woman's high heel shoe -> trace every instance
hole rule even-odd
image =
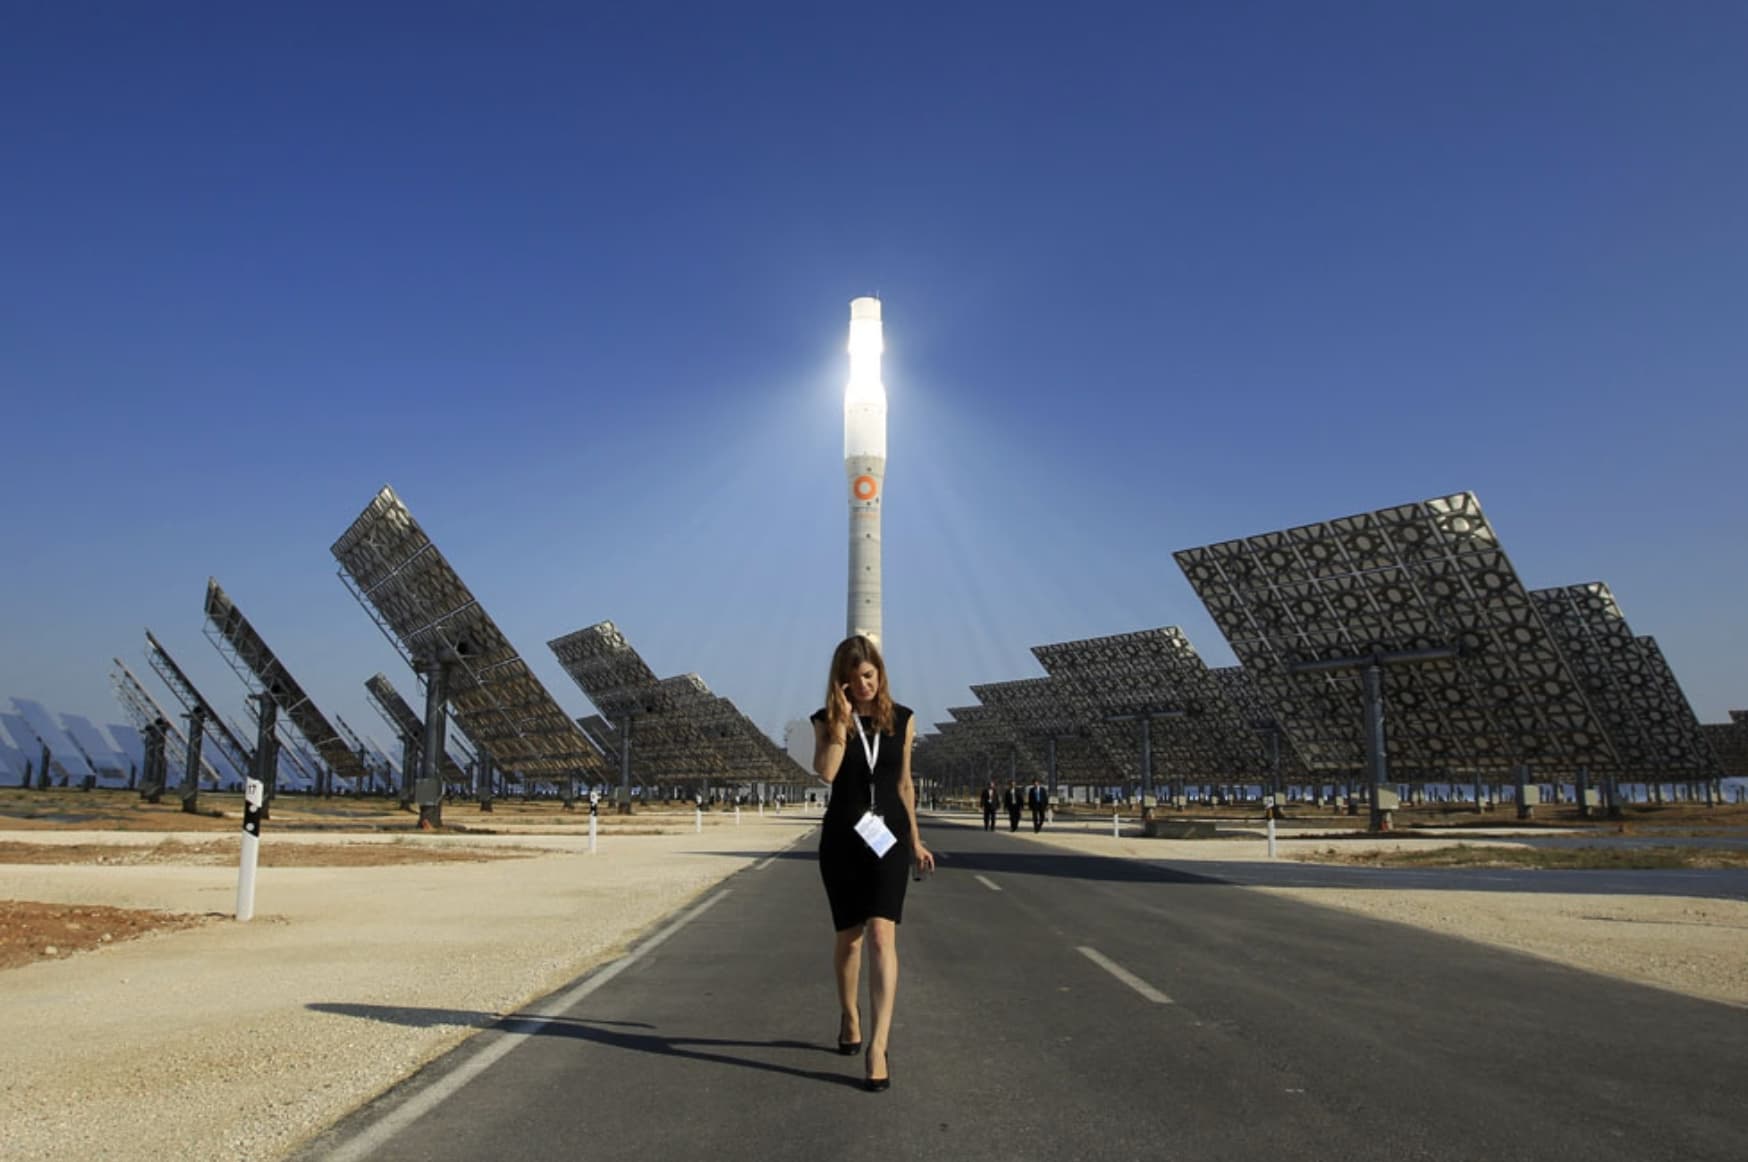
[[[871,1071],[872,1052],[867,1055],[870,1063],[870,1072],[865,1078],[865,1088],[870,1092],[882,1092],[891,1088],[890,1060],[890,1050],[886,1052],[887,1075],[880,1078],[873,1077]]]
[[[863,1044],[861,1040],[848,1041],[843,1038],[849,1022],[847,1018],[841,1018],[839,1037],[837,1043],[838,1052],[845,1056],[853,1056],[860,1052]]]

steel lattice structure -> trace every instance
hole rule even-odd
[[[1702,725],[1701,729],[1714,754],[1718,757],[1722,770],[1727,777],[1748,777],[1748,710],[1731,710],[1729,722]]]
[[[591,743],[601,752],[609,764],[618,764],[618,737],[616,729],[600,714],[578,717],[577,723]]]
[[[147,661],[187,711],[192,712],[198,709],[203,717],[206,735],[223,754],[234,770],[246,778],[253,772],[253,750],[245,745],[193,684],[148,628],[145,632]]]
[[[1159,714],[1150,727],[1152,749],[1161,771],[1174,778],[1220,778],[1255,775],[1265,768],[1262,744],[1178,627],[1166,627],[1032,648],[1034,655],[1059,685],[1066,703],[1120,771],[1139,771],[1139,732],[1133,724],[1111,720]]]
[[[732,774],[744,779],[793,781],[803,773],[729,699],[715,695],[697,674],[689,674],[664,680],[660,684],[669,691],[676,708],[689,717],[710,746],[719,754]],[[775,756],[782,756],[782,763],[775,761]]]
[[[657,683],[655,674],[612,621],[604,621],[549,641],[548,645],[566,672],[590,700],[610,722],[616,723],[626,716],[646,712],[644,705]]]
[[[1124,778],[1099,747],[1090,740],[1085,724],[1068,710],[1053,678],[1045,677],[976,685],[970,689],[981,702],[999,712],[1043,760],[1050,740],[1055,738],[1057,781],[1078,784],[1109,785]]]
[[[720,754],[676,702],[676,695],[684,693],[679,687],[658,681],[650,668],[613,623],[607,620],[549,641],[548,645],[568,675],[596,707],[616,725],[631,721],[631,752],[634,778],[647,783],[670,779],[724,778],[729,769]]]
[[[934,731],[917,739],[913,747],[913,771],[939,781],[957,781],[965,783],[982,780],[995,774],[996,753],[977,739],[975,732],[958,721],[936,722]]]
[[[283,729],[276,725],[276,734],[280,740],[278,751],[278,772],[280,776],[295,776],[312,786],[316,785],[316,774],[310,767],[306,758],[294,744],[296,740]],[[248,736],[247,730],[232,716],[226,719],[226,726],[231,735],[240,739]]]
[[[204,632],[250,690],[270,696],[292,727],[338,777],[354,780],[369,777],[365,767],[222,588],[210,577],[204,606],[208,624]]]
[[[371,773],[373,777],[387,775],[392,769],[392,764],[387,756],[383,754],[373,746],[367,744],[349,725],[341,715],[335,714],[335,723],[350,747],[357,753],[367,769],[374,768]]]
[[[1395,774],[1408,779],[1498,770],[1523,761],[1563,771],[1614,763],[1613,747],[1472,493],[1459,494],[1179,552],[1174,556],[1307,769],[1347,771],[1363,767],[1359,683],[1346,674],[1293,673],[1294,664],[1455,648],[1459,657],[1391,669],[1388,680],[1389,742]]]
[[[423,746],[424,730],[422,718],[403,698],[387,676],[379,672],[366,680],[365,685],[369,701],[382,719],[402,739],[412,738],[416,751]],[[451,755],[446,751],[439,756],[440,777],[447,782],[456,783],[464,781],[466,776]]]
[[[695,673],[660,680],[614,624],[607,620],[548,642],[561,665],[604,717],[579,720],[603,749],[618,754],[617,725],[631,718],[632,760],[645,782],[671,777],[795,780],[807,776],[800,766],[730,701],[715,694]]]
[[[530,778],[550,780],[600,773],[602,758],[527,666],[394,492],[386,485],[331,548],[343,582],[416,673],[438,663],[453,665],[447,697],[451,715],[474,744],[484,749],[500,768]]]
[[[1683,777],[1716,778],[1721,775],[1721,766],[1700,728],[1697,718],[1654,637],[1642,634],[1636,640],[1641,649],[1649,679],[1649,709],[1645,714],[1651,735],[1667,757],[1661,770],[1679,772]]]
[[[110,675],[112,687],[121,706],[135,728],[144,737],[149,726],[156,720],[165,723],[165,759],[170,772],[179,782],[186,773],[187,738],[173,718],[167,714],[123,662],[115,657]],[[201,759],[202,775],[217,788],[223,780],[204,754]]]
[[[728,776],[729,768],[719,753],[691,719],[681,712],[673,700],[672,693],[658,684],[645,699],[631,726],[632,771],[634,779],[648,783],[671,779],[702,779],[719,780]]]
[[[1266,767],[1251,773],[1253,777],[1274,775],[1273,757],[1268,744],[1269,734],[1280,730],[1270,708],[1241,666],[1210,667],[1208,673],[1219,688],[1226,702],[1237,714],[1241,724],[1262,740]],[[1278,738],[1280,773],[1285,780],[1304,776],[1307,772],[1282,731]]]
[[[1033,777],[1042,779],[1048,776],[1047,766],[1029,740],[1013,724],[1005,713],[990,705],[948,707],[948,713],[971,737],[974,746],[990,755],[998,767],[1002,778],[1019,777],[1029,782]]]
[[[1707,745],[1687,701],[1651,639],[1635,637],[1606,583],[1592,583],[1536,590],[1531,593],[1549,629],[1612,740],[1621,773],[1651,777],[1661,772],[1676,777],[1716,777],[1718,764]]]
[[[965,784],[980,783],[992,777],[1003,783],[1008,780],[1011,749],[1003,737],[1004,728],[993,723],[989,717],[994,713],[985,707],[961,707],[949,711],[966,717],[934,723],[935,731],[921,739],[913,749],[913,770],[940,781],[955,781]]]

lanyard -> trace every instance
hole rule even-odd
[[[861,722],[861,717],[852,711],[852,717],[855,722],[862,747],[868,764],[869,778],[870,812],[875,808],[875,777],[874,773],[880,750],[881,735],[876,731],[871,745]]]

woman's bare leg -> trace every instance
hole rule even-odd
[[[884,1077],[888,1075],[886,1053],[898,979],[898,959],[896,945],[896,924],[890,919],[872,918],[865,925],[870,935],[870,984],[873,1027],[866,1046],[869,1076]]]
[[[842,1015],[842,1030],[849,1033],[843,1040],[852,1042],[860,1040],[862,1036],[857,1011],[860,966],[862,957],[864,925],[836,932],[834,951],[834,965]]]

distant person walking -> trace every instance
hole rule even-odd
[[[934,857],[919,837],[911,760],[915,724],[911,709],[893,702],[881,653],[868,637],[856,634],[840,643],[831,658],[826,705],[812,715],[815,740],[813,771],[832,788],[821,832],[819,863],[835,929],[834,966],[841,1012],[837,1040],[839,1052],[849,1056],[864,1047],[858,999],[864,933],[870,946],[870,998],[873,1023],[866,1042],[865,1088],[875,1093],[890,1088],[891,1078],[887,1049],[898,979],[896,932],[902,914],[911,861],[923,872],[934,868]]]
[[[992,778],[981,793],[981,804],[984,820],[984,829],[992,832],[996,830],[997,811],[1001,803],[1001,797]]]
[[[1043,826],[1049,805],[1047,789],[1036,778],[1026,792],[1027,805],[1030,810],[1034,833],[1039,833]]]
[[[1004,793],[1003,802],[1008,814],[1010,823],[1010,832],[1017,833],[1019,826],[1024,799],[1022,793],[1014,782],[1010,782],[1009,786]]]

